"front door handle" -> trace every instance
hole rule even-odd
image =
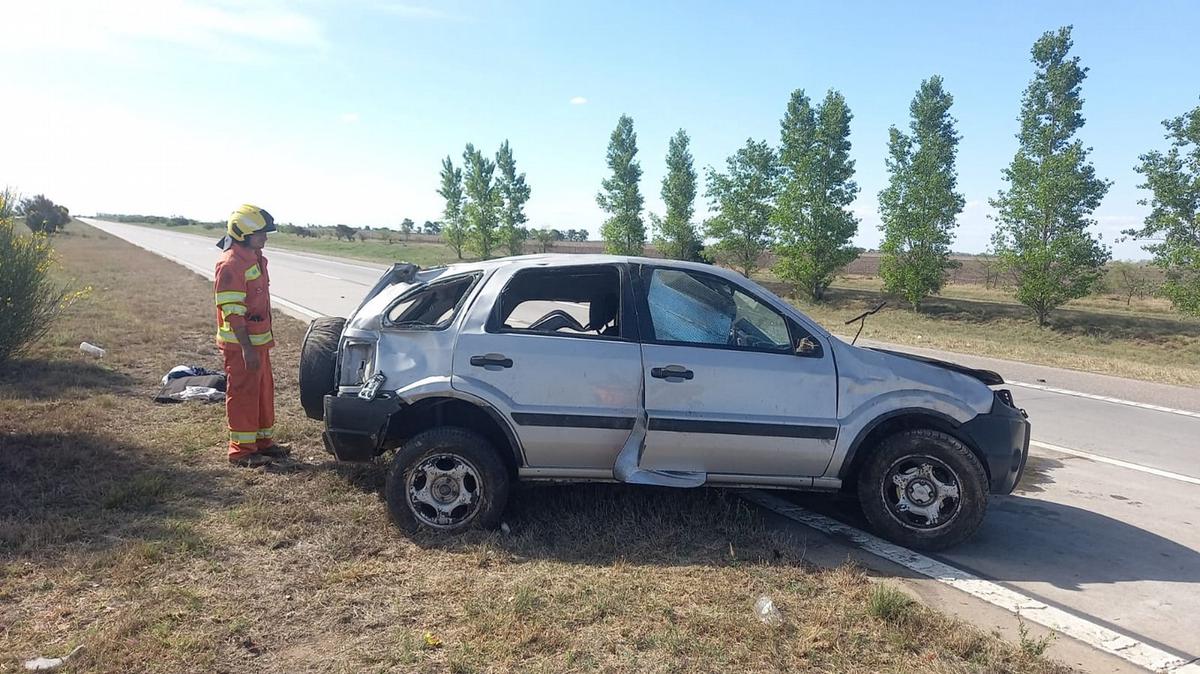
[[[502,354],[492,353],[484,355],[476,355],[469,358],[470,365],[489,369],[502,368],[512,368],[514,363],[512,359],[507,357]]]
[[[665,367],[655,367],[651,369],[651,376],[655,378],[664,379],[670,381],[692,380],[694,376],[694,372],[680,365],[670,365]]]

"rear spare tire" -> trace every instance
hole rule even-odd
[[[336,381],[337,351],[346,320],[340,317],[321,317],[312,321],[305,335],[302,345],[299,369],[299,387],[301,404],[307,416],[317,420],[323,419],[323,397],[335,391]]]

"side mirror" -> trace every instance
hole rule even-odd
[[[795,341],[794,350],[796,355],[808,357],[819,357],[821,354],[821,346],[811,337],[806,335]]]
[[[821,344],[797,323],[789,319],[788,322],[792,337],[792,350],[795,355],[802,357],[818,358],[823,355]]]

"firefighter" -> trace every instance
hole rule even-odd
[[[227,224],[227,234],[217,244],[224,252],[216,266],[214,284],[217,326],[217,342],[224,358],[224,367],[227,377],[226,406],[229,434],[228,459],[231,464],[249,467],[263,466],[288,455],[290,451],[274,442],[274,385],[270,362],[270,350],[274,345],[271,327],[271,306],[267,260],[262,254],[269,232],[277,231],[273,218],[266,210],[245,203],[230,214]]]

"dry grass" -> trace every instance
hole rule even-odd
[[[67,670],[93,672],[419,672],[920,671],[1052,672],[1058,666],[918,605],[874,618],[871,585],[857,568],[817,569],[803,561],[804,545],[768,527],[752,507],[718,490],[679,491],[592,486],[529,489],[517,493],[506,517],[511,534],[480,532],[452,539],[405,539],[389,524],[381,497],[382,465],[334,465],[318,447],[318,425],[301,417],[296,399],[295,362],[302,325],[280,317],[276,356],[281,440],[293,442],[302,464],[284,473],[228,468],[223,457],[222,409],[197,403],[162,406],[149,402],[161,374],[177,363],[218,364],[211,337],[209,284],[123,242],[75,226],[56,241],[67,273],[96,288],[28,359],[0,371],[0,670],[16,669],[26,657],[62,655],[79,643],[86,647]],[[751,607],[762,594],[772,596],[786,623],[775,629],[757,621]],[[85,359],[75,348],[84,339],[110,350],[103,360]]]

